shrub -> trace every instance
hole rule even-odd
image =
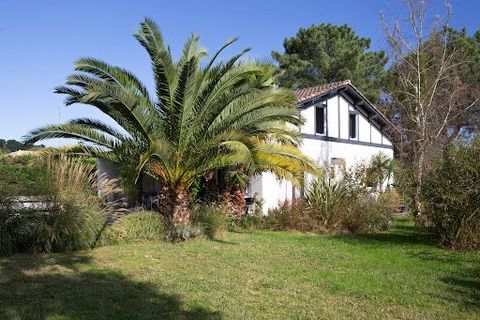
[[[391,224],[396,207],[397,199],[397,195],[395,191],[391,190],[375,195],[376,194],[365,195],[356,199],[346,208],[346,213],[342,223],[342,229],[352,233],[367,233],[383,231],[387,230]]]
[[[456,145],[450,145],[445,148],[443,158],[429,173],[423,187],[423,195],[427,220],[434,233],[440,240],[441,244],[457,249],[480,249],[480,138],[477,138],[470,146]]]
[[[102,209],[99,205],[99,200],[96,194],[96,174],[93,165],[84,163],[81,159],[62,156],[58,159],[50,158],[44,160],[43,164],[48,174],[48,180],[40,197],[43,202],[43,207],[30,211],[29,215],[34,225],[31,229],[31,235],[27,242],[28,251],[39,252],[55,252],[88,248],[92,246],[105,220]]]
[[[306,210],[305,204],[303,200],[298,199],[291,202],[284,202],[279,207],[269,211],[269,214],[264,218],[265,220],[264,224],[267,229],[274,230],[295,230],[304,232],[319,231],[319,225],[318,221],[312,213],[313,211]]]
[[[4,183],[0,179],[0,256],[9,255],[20,250],[21,244],[24,243],[24,239],[30,234],[30,229],[33,225],[23,213],[24,210],[14,210],[13,198],[12,198],[10,189],[5,187]]]
[[[130,213],[120,218],[109,226],[107,226],[101,237],[100,244],[106,245],[131,242],[137,240],[150,240],[155,241],[164,240],[166,236],[166,230],[164,218],[157,212],[149,211],[139,211],[141,212]]]
[[[0,156],[0,181],[3,187],[8,190],[11,195],[33,196],[40,195],[44,192],[49,179],[48,173],[46,169],[42,164],[38,157],[30,156],[11,157],[7,156]]]
[[[260,213],[256,213],[249,215],[245,215],[237,220],[228,220],[228,230],[231,231],[254,230],[257,229],[265,229],[266,221],[267,217]]]
[[[226,208],[223,206],[215,204],[210,205],[201,205],[196,208],[193,219],[194,224],[196,224],[201,228],[206,236],[211,239],[215,239],[222,238],[224,233],[227,228],[227,219]]]

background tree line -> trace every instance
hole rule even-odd
[[[33,148],[35,147],[31,144],[25,144],[16,140],[12,139],[7,140],[3,139],[0,139],[0,153],[3,152],[14,152],[20,150],[28,150]],[[43,145],[37,145],[39,146],[34,146],[37,147],[46,147]]]

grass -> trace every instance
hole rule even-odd
[[[0,319],[326,319],[478,319],[480,312],[480,254],[472,252],[452,252],[436,247],[426,234],[416,231],[407,220],[398,220],[390,232],[376,235],[352,236],[322,236],[284,232],[227,233],[224,241],[196,240],[178,244],[148,242],[99,248],[92,251],[68,254],[53,254],[36,256],[18,255],[0,260]]]

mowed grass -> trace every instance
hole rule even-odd
[[[0,259],[0,319],[476,319],[480,318],[480,254],[472,252],[453,252],[436,247],[427,235],[416,231],[407,220],[398,220],[389,233],[359,236],[323,236],[284,232],[227,233],[223,241],[196,240],[179,244],[161,243],[143,243],[99,248],[92,251],[68,254],[56,254],[35,256],[21,255]]]

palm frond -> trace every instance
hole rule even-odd
[[[147,51],[151,60],[153,72],[155,77],[156,93],[158,101],[156,106],[161,113],[170,105],[172,97],[172,88],[175,81],[176,73],[176,69],[171,56],[170,49],[166,48],[160,30],[153,20],[145,18],[137,32],[134,36]]]
[[[121,145],[122,141],[114,137],[97,130],[81,125],[66,123],[67,124],[49,125],[32,130],[23,138],[26,143],[32,144],[42,140],[57,138],[75,139],[87,142],[113,150]]]

